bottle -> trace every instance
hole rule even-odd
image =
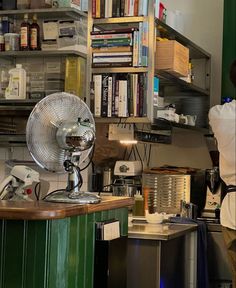
[[[39,26],[37,22],[37,16],[35,13],[33,16],[33,22],[30,26],[30,50],[40,50],[40,30]]]
[[[145,215],[144,210],[144,199],[142,195],[141,196],[140,191],[138,191],[134,196],[134,200],[135,202],[133,208],[133,216],[143,216]]]
[[[2,19],[0,16],[0,52],[5,50],[5,46],[4,37],[2,29]]]
[[[10,78],[8,87],[6,89],[5,94],[5,98],[8,99],[26,99],[26,73],[25,69],[23,69],[21,64],[16,64],[16,68],[10,69],[9,72]]]
[[[20,50],[29,50],[30,48],[30,25],[28,21],[28,14],[24,14],[24,20],[21,25],[20,30]]]

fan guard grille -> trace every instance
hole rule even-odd
[[[57,127],[63,122],[76,122],[79,118],[82,120],[88,119],[95,127],[94,119],[87,105],[77,96],[64,92],[56,93],[49,95],[36,104],[28,119],[26,130],[26,138],[29,151],[36,163],[41,167],[49,171],[61,173],[65,172],[63,164],[66,156],[66,151],[58,146],[56,137]],[[91,151],[92,147],[89,149],[81,152],[80,161],[79,165],[86,159]]]

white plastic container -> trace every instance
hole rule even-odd
[[[16,64],[16,68],[10,69],[9,72],[10,78],[8,87],[6,89],[5,94],[5,98],[8,99],[26,99],[26,73],[25,69],[23,69],[21,64]]]

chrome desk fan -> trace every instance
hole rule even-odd
[[[26,129],[26,138],[28,148],[33,158],[38,165],[48,171],[58,173],[63,173],[66,171],[68,174],[67,188],[61,190],[57,190],[47,195],[44,199],[47,201],[86,204],[87,203],[96,203],[100,202],[100,197],[93,193],[79,191],[82,184],[82,179],[80,171],[80,167],[82,162],[89,158],[92,151],[95,139],[95,125],[93,117],[87,105],[78,97],[74,95],[62,92],[49,95],[36,104],[29,117]]]

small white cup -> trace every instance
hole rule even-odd
[[[193,126],[195,126],[197,117],[196,115],[186,115],[187,119],[187,121],[188,125]]]

